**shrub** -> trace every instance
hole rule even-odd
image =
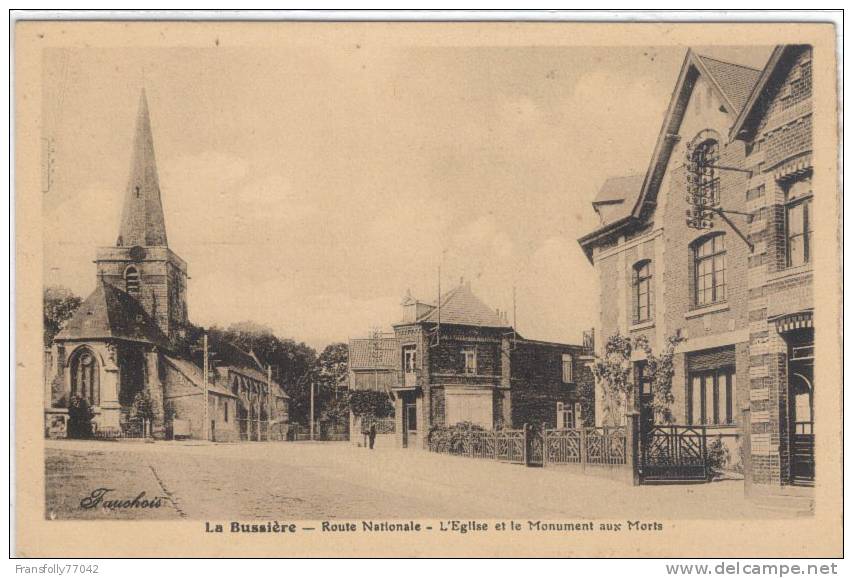
[[[724,470],[729,463],[731,458],[729,449],[723,442],[721,437],[718,437],[709,444],[707,449],[709,466],[713,474],[718,475]]]
[[[355,416],[362,418],[382,418],[389,417],[394,415],[394,407],[388,394],[382,391],[364,390],[351,391],[348,397],[349,408]]]
[[[85,439],[92,437],[92,420],[94,416],[94,411],[86,399],[75,395],[71,397],[69,401],[67,434],[69,438]]]
[[[478,431],[486,431],[481,426],[468,422],[462,422],[449,426],[432,426],[428,433],[427,440],[430,451],[455,454],[465,454],[472,443],[473,432]]]

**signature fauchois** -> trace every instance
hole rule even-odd
[[[109,493],[115,491],[114,489],[101,487],[94,490],[87,496],[82,499],[79,506],[84,509],[92,509],[99,506],[106,510],[127,509],[145,509],[160,508],[162,505],[162,498],[158,496],[147,498],[144,491],[138,494],[135,498],[120,499],[104,498]]]

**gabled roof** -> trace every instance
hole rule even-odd
[[[120,230],[116,244],[120,247],[145,246],[167,246],[167,241],[164,214],[160,195],[159,180],[154,150],[147,99],[144,88],[141,93],[136,125],[130,173],[124,201]]]
[[[761,73],[755,69],[698,55],[689,49],[686,54],[659,133],[649,166],[644,177],[641,189],[629,211],[624,211],[624,216],[605,223],[594,231],[580,238],[579,242],[588,258],[592,260],[592,246],[597,240],[605,238],[623,227],[641,222],[657,204],[657,194],[673,149],[678,140],[679,129],[697,76],[701,75],[707,79],[720,100],[724,103],[724,109],[734,123],[741,109],[749,98],[744,96],[751,93],[751,82],[753,86]]]
[[[169,348],[169,340],[160,330],[156,323],[144,310],[137,300],[123,291],[99,279],[95,290],[90,294],[55,338],[56,340],[107,339],[117,339],[149,343]]]
[[[702,63],[709,74],[710,79],[715,83],[725,98],[733,108],[735,114],[739,113],[747,101],[761,73],[760,70],[737,64],[722,61],[702,55],[697,55],[698,61]]]
[[[265,369],[253,352],[248,352],[226,340],[211,334],[209,346],[212,366],[217,369],[226,369],[234,371],[261,382],[267,382],[268,376]],[[199,366],[204,355],[196,351]],[[278,383],[272,380],[273,385],[281,387]]]
[[[398,341],[394,338],[382,337],[376,339],[350,339],[348,346],[348,360],[350,369],[356,370],[369,369],[397,369],[400,362],[400,354]]]
[[[593,202],[594,207],[601,218],[603,225],[622,219],[630,214],[641,191],[644,179],[644,175],[628,175],[630,176],[614,177],[608,178],[602,186]]]
[[[441,305],[429,311],[417,319],[416,323],[436,323],[449,324],[500,328],[509,327],[508,323],[503,320],[497,312],[486,305],[471,290],[470,285],[462,284],[442,295]]]
[[[200,389],[203,389],[204,379],[203,370],[192,361],[176,356],[164,355],[165,360],[174,368],[182,374],[191,384]],[[212,381],[208,383],[208,389],[213,392],[231,397],[237,397],[227,388]]]
[[[729,139],[734,140],[746,136],[753,128],[757,117],[763,112],[760,104],[767,101],[766,93],[773,89],[774,84],[772,80],[783,73],[784,63],[790,63],[789,55],[803,49],[803,45],[777,45],[772,52],[765,66],[755,84],[729,133]]]

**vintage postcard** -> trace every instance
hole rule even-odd
[[[14,27],[16,268],[15,553],[25,557],[204,556],[829,557],[841,554],[841,300],[839,143],[835,27],[819,23],[246,22],[18,21]]]

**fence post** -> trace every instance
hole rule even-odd
[[[586,468],[588,459],[587,434],[587,429],[585,426],[581,426],[580,431],[580,460],[581,470],[585,472]]]
[[[744,474],[744,495],[748,497],[752,494],[753,478],[751,444],[751,408],[747,405],[742,408],[740,427],[742,437],[741,452],[742,467]]]
[[[640,426],[639,413],[635,412],[626,414],[626,446],[625,450],[626,468],[627,479],[631,485],[639,485],[640,481],[639,473],[640,457]]]
[[[527,423],[523,423],[523,441],[522,446],[523,458],[523,462],[525,466],[529,466],[528,457],[529,459],[528,450],[528,432],[529,428]]]
[[[542,430],[542,440],[543,464],[543,468],[548,465],[548,430],[543,423]]]

